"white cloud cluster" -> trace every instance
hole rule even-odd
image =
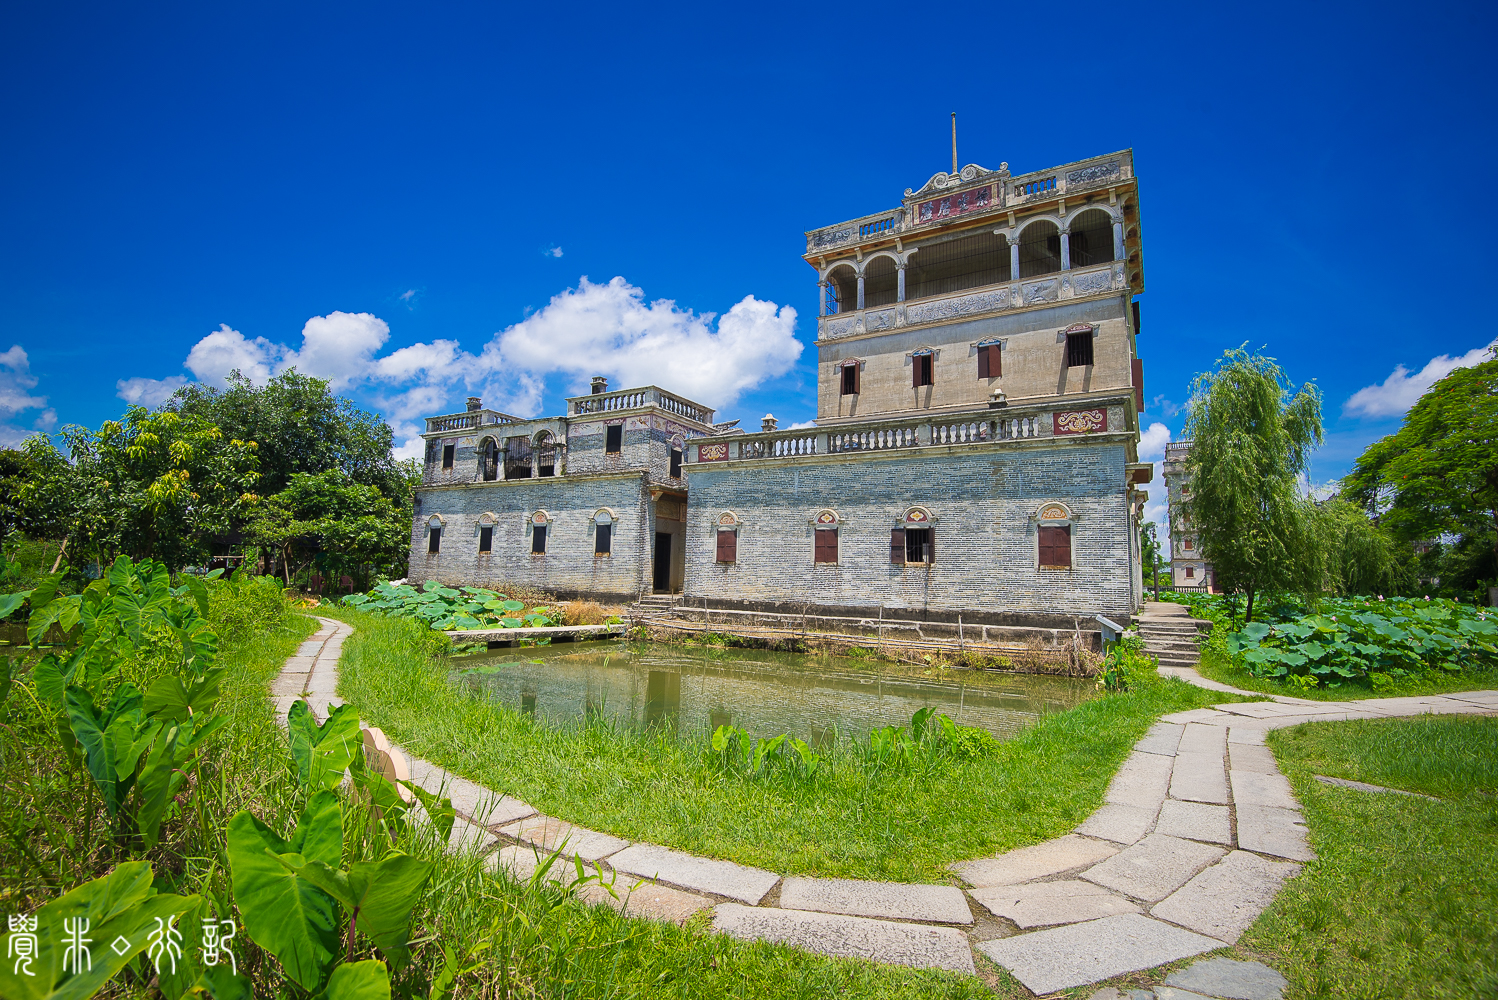
[[[742,391],[790,371],[804,348],[794,335],[796,310],[747,296],[721,317],[681,308],[668,299],[646,302],[644,292],[618,276],[604,285],[582,280],[553,298],[547,306],[495,335],[474,355],[452,339],[418,343],[381,354],[390,338],[389,324],[370,313],[334,312],[307,320],[297,349],[259,337],[252,339],[224,324],[193,346],[183,365],[201,383],[220,386],[234,368],[257,383],[295,366],[299,372],[330,380],[333,391],[360,394],[381,411],[395,430],[400,458],[421,454],[421,417],[454,410],[463,394],[481,394],[486,406],[523,417],[540,413],[550,376],[557,376],[568,394],[585,392],[590,375],[605,375],[618,387],[656,384],[718,408],[732,403]],[[135,376],[116,383],[119,397],[145,405],[158,405],[188,380],[175,374],[161,380]]]
[[[1487,346],[1473,349],[1458,357],[1453,357],[1443,354],[1432,359],[1418,372],[1412,373],[1401,363],[1384,382],[1362,388],[1352,395],[1344,405],[1344,414],[1377,418],[1403,415],[1432,385],[1458,368],[1474,366],[1492,358],[1498,346],[1498,338]]]
[[[25,350],[18,344],[0,354],[0,420],[7,421],[0,424],[0,446],[13,447],[29,436],[30,431],[19,428],[9,423],[10,419],[29,410],[42,410],[31,430],[50,430],[56,423],[56,411],[46,407],[48,397],[33,395],[30,391],[38,385],[38,379],[30,371],[29,358]]]

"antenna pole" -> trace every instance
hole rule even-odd
[[[957,148],[957,116],[954,111],[951,115],[951,139],[952,161],[952,174],[957,175],[959,170]]]

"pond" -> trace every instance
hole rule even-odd
[[[915,711],[932,705],[960,724],[983,728],[1002,737],[1014,736],[1044,713],[1067,711],[1096,694],[1091,680],[962,670],[934,671],[870,660],[749,650],[609,641],[485,652],[454,658],[458,679],[498,702],[549,720],[567,722],[601,715],[622,726],[639,728],[670,721],[682,732],[708,732],[725,723],[738,726],[757,736],[788,732],[818,746],[841,735],[858,737],[885,725],[908,725]]]

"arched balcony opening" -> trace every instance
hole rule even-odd
[[[865,268],[865,308],[871,308],[893,304],[898,301],[897,270],[894,260],[886,256],[880,256],[869,261]]]
[[[485,438],[479,449],[479,461],[482,480],[486,482],[494,481],[498,478],[499,470],[499,450],[497,444],[493,438]]]
[[[907,300],[951,293],[982,286],[1010,281],[1010,257],[1005,240],[991,232],[983,232],[956,239],[922,246],[909,259],[907,266]]]
[[[1077,268],[1110,262],[1114,259],[1113,223],[1108,213],[1099,209],[1089,209],[1078,214],[1070,224],[1069,246],[1071,266]]]
[[[524,436],[507,438],[507,450],[503,477],[507,480],[528,478],[532,478],[532,451],[530,439]]]
[[[829,315],[857,310],[857,276],[853,266],[846,264],[841,264],[834,267],[827,275],[827,294],[826,311]]]
[[[1020,278],[1027,278],[1061,271],[1060,234],[1058,227],[1052,222],[1046,220],[1029,224],[1021,234],[1019,249]]]
[[[541,477],[550,477],[556,475],[556,439],[550,431],[542,431],[537,436],[535,442],[535,460],[536,476]]]

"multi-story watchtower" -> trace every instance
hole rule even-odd
[[[1103,613],[1125,618],[1143,598],[1137,527],[1153,466],[1136,460],[1144,377],[1137,347],[1143,274],[1137,187],[1130,150],[1026,174],[969,165],[907,190],[899,207],[807,232],[805,258],[819,278],[817,427],[698,439],[688,451],[693,506],[688,527],[687,597],[727,605],[814,605],[862,614],[878,604],[933,616],[986,615],[991,621],[1051,619]]]

